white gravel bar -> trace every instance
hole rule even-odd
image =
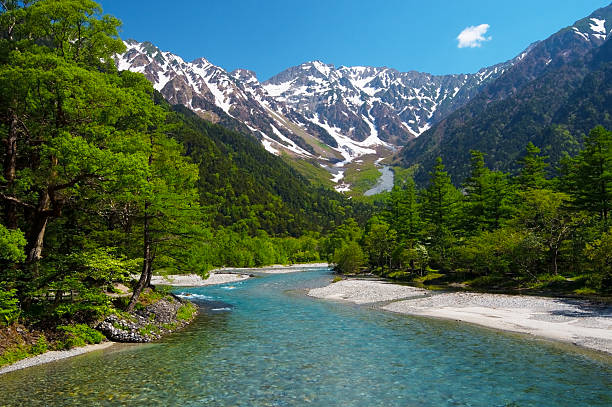
[[[207,279],[202,279],[198,274],[172,275],[163,276],[155,275],[152,277],[151,282],[154,285],[162,285],[181,286],[185,287],[190,286],[205,286],[229,283],[245,280],[249,278],[248,274],[213,273],[212,273],[211,272]]]
[[[213,270],[207,279],[202,279],[198,274],[172,275],[162,276],[158,275],[154,275],[151,280],[152,285],[167,285],[187,287],[204,286],[222,284],[236,282],[248,279],[251,273],[276,274],[300,272],[314,268],[328,267],[329,263],[304,263],[306,264],[282,265],[275,265],[259,268],[224,268]]]
[[[342,300],[358,304],[363,304],[380,302],[396,300],[426,295],[428,291],[423,289],[409,286],[405,286],[374,280],[364,280],[349,279],[336,282],[324,287],[311,289],[307,295],[318,298],[336,300]]]
[[[35,356],[20,360],[11,365],[5,366],[0,368],[0,375],[6,373],[30,367],[55,361],[68,358],[90,352],[107,348],[115,344],[115,342],[103,342],[103,343],[85,346],[62,351],[51,351]]]
[[[570,299],[527,296],[460,292],[452,293],[440,293],[378,281],[358,280],[344,280],[324,287],[310,290],[309,295],[318,298],[347,301],[358,304],[377,303],[384,310],[399,313],[461,321],[495,329],[521,333],[563,342],[607,353],[612,355],[612,306],[596,305],[587,301]]]

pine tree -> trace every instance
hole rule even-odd
[[[385,221],[398,233],[398,240],[401,242],[407,242],[416,239],[420,231],[420,223],[419,208],[417,202],[417,196],[416,187],[412,178],[408,178],[401,187],[397,186],[393,188],[386,200],[386,208],[384,212]]]
[[[437,252],[439,262],[445,262],[447,259],[447,251],[453,239],[453,233],[456,229],[458,222],[458,211],[461,200],[461,195],[453,185],[448,174],[444,169],[442,159],[438,157],[434,168],[430,175],[430,179],[429,184],[423,192],[421,196],[421,217],[425,221],[429,243]]]
[[[531,142],[529,142],[526,147],[526,153],[524,157],[518,161],[521,166],[517,181],[521,190],[536,189],[543,188],[547,184],[545,171],[548,165],[545,161],[549,157],[540,155],[541,150]]]
[[[608,223],[612,206],[612,133],[600,125],[591,130],[584,142],[584,147],[575,158],[566,165],[564,181],[566,188],[573,198],[573,205],[577,208],[597,214],[604,223]]]

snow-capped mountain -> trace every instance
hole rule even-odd
[[[473,74],[438,75],[416,72],[402,72],[386,67],[337,67],[318,61],[308,62],[288,69],[262,83],[253,72],[240,69],[230,73],[202,58],[189,62],[169,52],[162,51],[150,43],[127,40],[127,52],[116,57],[118,69],[142,72],[170,103],[184,105],[205,118],[242,132],[254,134],[269,152],[317,160],[335,173],[334,180],[339,181],[338,168],[362,155],[388,156],[397,148],[414,139],[478,96],[491,101],[504,99],[517,89],[536,78],[545,70],[566,62],[609,39],[611,26],[608,6],[562,30],[545,41],[534,43],[514,59],[479,71]],[[562,43],[553,39],[563,37]]]
[[[241,69],[230,73],[202,58],[187,62],[177,55],[160,50],[151,43],[127,40],[127,52],[116,57],[118,69],[143,73],[171,104],[182,104],[207,119],[216,122],[230,116],[259,138],[268,151],[278,154],[282,152],[339,165],[365,154],[386,155],[412,138],[416,137],[447,114],[464,104],[483,86],[496,78],[515,62],[515,60],[470,74],[437,76],[416,72],[401,73],[394,69],[366,67],[336,67],[316,61],[290,68],[261,84],[253,72]]]
[[[475,74],[448,75],[438,76],[417,72],[400,72],[394,69],[369,67],[336,67],[318,61],[310,62],[289,69],[264,82],[263,86],[269,96],[288,105],[323,127],[331,127],[334,132],[346,135],[355,140],[365,140],[374,135],[383,141],[395,145],[402,145],[408,140],[419,135],[447,114],[463,104],[477,93],[482,85],[495,79],[513,64],[515,60],[484,69]]]
[[[169,52],[163,52],[150,43],[126,40],[127,51],[115,59],[119,70],[127,70],[143,73],[171,104],[181,104],[191,109],[207,120],[218,122],[230,117],[246,127],[246,131],[252,131],[272,153],[282,149],[296,155],[311,157],[316,154],[315,150],[306,142],[300,133],[301,126],[309,127],[309,123],[296,112],[291,111],[292,121],[282,116],[286,108],[267,96],[252,72],[241,70],[230,73],[202,58],[187,63],[180,57]],[[325,139],[324,130],[310,127],[308,132],[318,139]],[[326,158],[333,158],[335,154],[321,155]]]

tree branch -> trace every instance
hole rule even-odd
[[[4,194],[5,193],[0,193],[0,198],[4,199],[3,200],[11,202],[26,208],[34,209],[37,208],[33,205],[23,201],[18,198]]]

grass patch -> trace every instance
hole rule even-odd
[[[282,157],[286,163],[292,167],[313,184],[331,188],[335,185],[331,180],[331,174],[317,163],[300,159],[292,158],[283,153]]]
[[[138,303],[143,307],[150,305],[159,301],[165,297],[169,293],[157,288],[155,290],[151,289],[147,289],[141,293],[138,299]],[[165,286],[159,286],[160,288]]]
[[[339,276],[335,276],[332,281],[332,283],[335,283],[343,280],[343,277]]]
[[[387,276],[388,278],[398,280],[409,280],[411,273],[404,271],[394,271],[396,272],[389,273]]]
[[[145,326],[138,329],[139,334],[143,336],[148,336],[157,335],[161,332],[161,328],[154,324],[150,323],[146,325]]]
[[[11,364],[23,359],[41,354],[45,352],[49,349],[49,343],[44,335],[40,335],[34,345],[28,345],[24,343],[17,344],[5,350],[0,356],[0,367],[2,366]]]
[[[375,164],[371,163],[351,163],[347,168],[342,181],[351,185],[351,191],[349,191],[349,195],[354,196],[363,196],[365,192],[374,187],[380,178],[381,174]]]
[[[189,302],[187,302],[180,307],[177,312],[176,318],[180,321],[188,321],[192,319],[197,311],[197,307],[193,303]]]
[[[97,344],[104,340],[105,338],[103,334],[85,324],[77,324],[73,325],[61,325],[56,328],[63,334],[63,339],[58,340],[55,345],[56,349],[64,350],[87,345],[88,344]]]
[[[424,276],[420,277],[414,279],[414,281],[419,283],[423,283],[431,281],[436,280],[445,276],[444,274],[434,272],[430,272]]]

